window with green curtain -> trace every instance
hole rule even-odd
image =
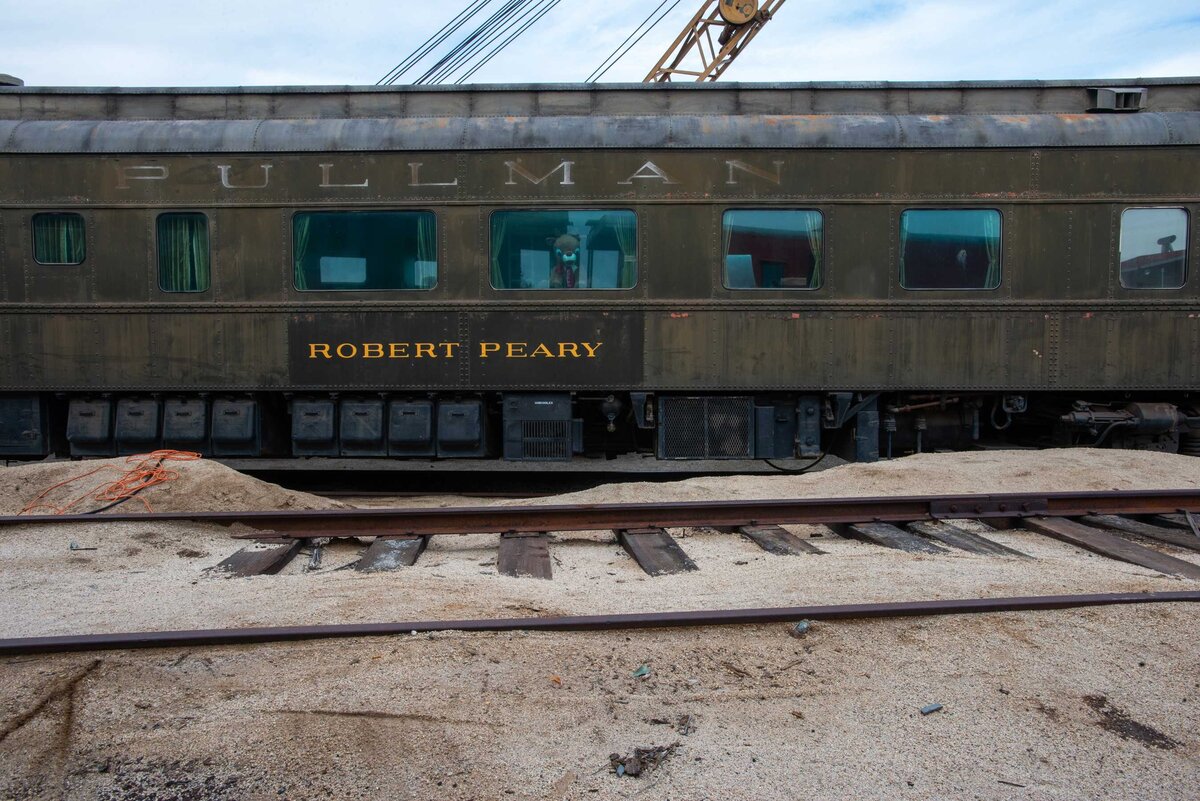
[[[176,213],[160,214],[157,219],[157,239],[160,289],[165,292],[202,292],[209,289],[211,281],[211,263],[207,216],[202,213],[190,212]]]
[[[33,216],[31,226],[34,258],[39,264],[50,265],[77,265],[85,260],[85,223],[82,215],[75,213],[41,213]]]
[[[1002,254],[1001,213],[991,209],[911,209],[902,212],[900,221],[899,276],[901,287],[910,290],[941,289],[974,290],[992,290],[1000,286]]]
[[[784,209],[733,209],[723,214],[723,285],[729,289],[819,289],[823,280],[823,215],[818,210]]]
[[[430,211],[330,211],[296,213],[293,218],[293,272],[295,289],[303,291],[331,290],[338,291],[367,290],[428,290],[436,287],[438,276],[436,216]]]
[[[490,272],[492,288],[533,290],[556,289],[630,289],[637,283],[637,216],[630,210],[571,210],[530,210],[496,211],[491,215]]]

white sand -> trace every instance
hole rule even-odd
[[[1193,798],[1200,774],[1198,609],[1150,607],[816,625],[806,639],[789,638],[786,626],[625,633],[441,635],[235,648],[109,654],[68,692],[69,679],[96,657],[80,655],[0,660],[0,736],[0,795],[6,798],[816,798]],[[326,550],[323,570],[305,573],[303,556],[279,576],[224,580],[202,573],[239,547],[220,526],[130,524],[17,527],[0,530],[0,637],[169,628],[658,610],[1081,592],[1197,589],[1199,584],[1098,557],[1025,531],[995,533],[994,539],[1036,557],[914,556],[828,535],[816,540],[826,555],[773,557],[745,540],[706,531],[682,532],[681,544],[701,569],[695,573],[649,579],[604,532],[557,534],[551,548],[555,580],[511,579],[495,572],[495,536],[438,537],[415,567],[398,573],[365,575],[330,569],[354,560],[360,548],[344,542]],[[1159,454],[1080,450],[930,455],[799,476],[704,478],[670,484],[618,484],[531,503],[1195,487],[1200,479],[1200,460]],[[182,463],[180,480],[144,493],[154,509],[318,508],[331,502],[246,478],[213,463]],[[0,505],[17,512],[41,488],[85,467],[77,463],[0,469]],[[638,779],[614,777],[607,755],[679,740],[681,745],[660,769]],[[675,720],[693,714],[698,729],[687,737],[652,719]],[[1172,739],[1150,742],[1122,714]],[[936,700],[947,708],[924,718],[916,708]],[[643,662],[653,669],[647,680],[630,677]],[[70,540],[98,550],[68,551]],[[805,537],[821,527],[791,527]]]

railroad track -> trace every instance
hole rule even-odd
[[[248,525],[256,531],[233,537],[260,541],[242,549],[216,567],[231,576],[265,575],[281,570],[306,541],[316,547],[329,538],[372,538],[354,568],[365,571],[397,570],[415,563],[430,537],[472,533],[500,533],[498,568],[502,574],[550,578],[549,531],[609,530],[648,574],[659,575],[698,569],[667,529],[675,527],[705,527],[745,536],[772,554],[817,556],[821,549],[783,529],[781,524],[822,524],[842,535],[909,552],[940,554],[954,550],[1020,558],[1028,556],[956,523],[970,519],[996,530],[1020,527],[1099,554],[1171,575],[1200,581],[1200,566],[1164,552],[1163,545],[1200,552],[1200,528],[1192,514],[1200,511],[1200,491],[1178,491],[929,496],[907,497],[412,509],[359,509],[137,514],[0,516],[0,536],[7,527],[87,522],[189,522]],[[1200,591],[1184,591],[917,601],[849,605],[668,612],[588,616],[392,622],[386,623],[94,634],[0,640],[0,656],[132,648],[183,647],[385,635],[448,630],[471,631],[545,630],[565,631],[768,623],[806,619],[819,620],[1042,610],[1124,604],[1200,602]]]
[[[5,527],[85,522],[192,522],[250,526],[254,533],[233,535],[269,544],[243,548],[216,567],[232,576],[278,573],[298,552],[305,541],[320,543],[330,538],[374,538],[354,567],[363,571],[393,570],[415,564],[431,537],[475,533],[500,533],[498,566],[501,574],[552,578],[549,532],[608,530],[648,574],[661,575],[698,569],[667,529],[683,527],[711,528],[742,535],[772,554],[819,555],[819,548],[782,528],[783,524],[823,524],[841,535],[909,552],[937,554],[958,550],[981,554],[1021,557],[1025,555],[951,521],[974,520],[994,529],[1021,527],[1106,556],[1171,575],[1200,580],[1200,566],[1147,545],[1165,545],[1200,551],[1200,532],[1192,513],[1200,511],[1200,490],[1172,490],[774,500],[396,509],[360,509],[87,514],[79,515],[0,516],[0,531]]]

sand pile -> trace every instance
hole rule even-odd
[[[1061,449],[1040,451],[1017,450],[924,454],[869,464],[846,464],[823,471],[797,475],[767,475],[713,476],[668,483],[641,482],[608,485],[574,493],[529,500],[505,501],[504,505],[676,501],[840,497],[867,497],[887,495],[924,495],[985,492],[996,493],[1174,489],[1200,487],[1200,459],[1184,455],[1121,450]]]
[[[108,511],[126,513],[146,510],[141,498],[156,512],[307,509],[340,508],[342,503],[305,493],[293,491],[245,475],[214,461],[202,459],[194,461],[165,461],[161,467],[178,475],[172,480],[146,489]],[[61,508],[83,495],[88,496],[72,507],[70,512],[87,513],[109,504],[91,497],[98,489],[118,479],[136,465],[142,457],[120,457],[100,460],[44,462],[0,469],[0,514],[18,514],[42,492],[62,482],[70,482],[52,491],[40,502]],[[52,509],[37,509],[34,514],[51,514]]]

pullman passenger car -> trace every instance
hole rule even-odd
[[[228,456],[490,457],[540,460],[639,452],[669,459],[813,457],[832,449],[856,459],[1003,439],[1200,451],[1195,389],[1200,385],[1200,283],[1194,275],[1200,202],[1200,80],[1157,79],[1119,82],[96,90],[0,86],[0,453],[9,458],[113,455],[166,446]]]

